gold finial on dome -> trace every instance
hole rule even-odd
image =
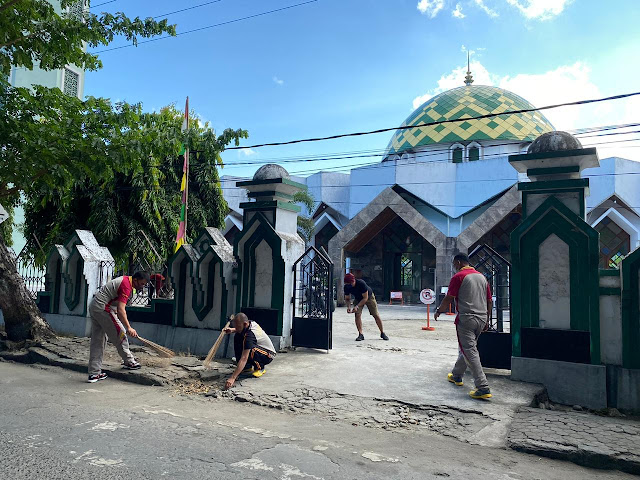
[[[470,60],[469,51],[467,51],[468,57],[468,67],[465,78],[465,85],[470,86],[474,81],[472,75],[470,71]]]

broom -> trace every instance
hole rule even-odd
[[[229,327],[230,324],[234,317],[234,315],[232,315],[221,332],[218,338],[209,351],[203,363],[204,367],[208,368],[211,362],[220,346],[225,335],[224,330],[225,328]]]
[[[166,358],[170,358],[175,356],[174,352],[168,348],[141,337],[135,337],[146,346],[152,349],[158,353],[160,357]]]

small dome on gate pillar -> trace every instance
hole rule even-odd
[[[531,154],[563,151],[578,150],[583,148],[579,140],[569,133],[562,131],[552,131],[541,135],[534,140],[528,148],[527,153]]]
[[[253,178],[254,181],[280,179],[278,178],[289,179],[290,176],[286,169],[279,165],[275,164],[266,164],[259,168],[254,175]]]

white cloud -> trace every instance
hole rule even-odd
[[[570,102],[585,99],[597,98],[603,96],[596,85],[590,79],[590,68],[582,62],[577,62],[572,65],[565,65],[540,74],[519,74],[513,77],[507,76],[501,79],[498,86],[513,92],[525,98],[536,106],[540,106]],[[604,114],[603,108],[608,109],[606,105],[599,104],[595,106],[563,107],[548,110],[543,113],[557,129],[570,129],[593,125],[584,125],[583,116],[585,111],[597,111]],[[592,119],[599,125],[599,121]]]
[[[423,14],[427,15],[431,18],[435,18],[438,13],[444,8],[444,0],[420,0],[417,5],[417,9]]]
[[[494,10],[488,7],[484,2],[484,0],[474,0],[474,3],[480,8],[489,16],[493,18],[497,17],[499,14]],[[518,1],[516,0],[506,0],[509,1]]]
[[[462,12],[462,8],[460,3],[457,3],[455,8],[452,12],[452,16],[460,19],[465,18],[466,15]]]
[[[280,79],[276,76],[273,77],[273,82],[277,84],[278,85],[282,86],[284,84],[284,80]]]
[[[608,96],[591,80],[591,69],[586,63],[580,62],[560,66],[552,70],[540,73],[523,73],[512,76],[502,76],[490,73],[479,61],[471,61],[471,69],[474,79],[474,85],[492,85],[508,90],[524,98],[536,107],[565,103],[586,99],[594,99]],[[640,109],[640,97],[633,97],[628,99],[576,106],[561,107],[545,110],[541,112],[554,126],[557,130],[575,130],[584,128],[631,123],[637,122],[637,113]],[[439,79],[436,88],[414,99],[413,104],[414,109],[438,93],[463,85],[467,67],[464,65],[456,68]],[[596,145],[601,158],[616,156],[640,160],[640,148],[626,148],[634,142]],[[583,140],[583,144],[588,145],[595,143],[625,139],[625,135],[610,137],[596,137]]]
[[[256,154],[256,152],[250,148],[244,148],[238,150],[239,155],[246,157],[252,156]]]
[[[566,6],[570,4],[573,0],[506,0],[509,4],[519,9],[524,16],[529,19],[548,20],[560,14]]]

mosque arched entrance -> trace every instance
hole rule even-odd
[[[344,247],[344,255],[347,270],[355,274],[357,278],[362,278],[370,285],[378,299],[387,302],[391,291],[402,291],[405,303],[419,303],[419,292],[425,288],[435,289],[436,249],[391,209],[386,209],[372,223]]]

